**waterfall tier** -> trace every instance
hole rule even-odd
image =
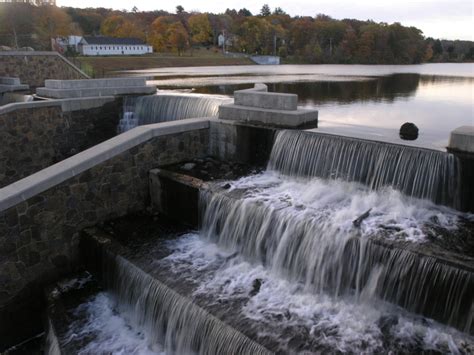
[[[373,189],[379,189],[385,186],[390,186],[401,191],[409,196],[428,199],[438,203],[456,207],[458,203],[459,173],[457,159],[451,154],[437,151],[337,136],[298,131],[281,131],[277,135],[268,166],[269,170],[276,170],[286,175],[294,177],[318,177],[326,179],[338,179],[363,183]]]

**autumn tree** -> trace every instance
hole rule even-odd
[[[167,30],[167,34],[168,42],[172,49],[177,52],[180,57],[184,51],[189,47],[189,37],[188,33],[181,22],[175,22],[169,26]]]
[[[15,48],[26,46],[30,46],[33,42],[33,35],[35,32],[35,20],[30,16],[35,9],[35,7],[31,5],[23,3],[18,3],[10,4],[4,3],[6,4],[0,4],[0,43]]]
[[[67,36],[73,34],[80,34],[80,31],[73,24],[71,19],[64,10],[55,6],[40,6],[36,12],[36,19],[35,21],[36,25],[35,32],[45,48],[50,48],[51,39],[60,36]]]
[[[148,37],[148,41],[153,47],[156,52],[163,52],[169,47],[169,42],[168,38],[169,34],[168,28],[174,23],[178,21],[174,16],[161,16],[156,18],[153,22],[150,27],[150,33]]]
[[[105,19],[101,27],[101,32],[103,35],[122,38],[133,37],[144,39],[145,35],[143,31],[134,23],[123,16],[119,15],[112,15]]]
[[[204,45],[209,43],[212,39],[212,30],[208,15],[209,14],[195,14],[190,16],[188,20],[188,25],[191,37],[192,44],[199,44]]]

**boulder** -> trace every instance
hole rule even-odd
[[[401,126],[399,134],[401,139],[408,140],[416,140],[418,137],[418,128],[415,124],[410,122],[406,122]]]

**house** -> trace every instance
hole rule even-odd
[[[81,54],[85,56],[97,56],[120,55],[141,55],[153,52],[152,46],[148,45],[138,38],[117,38],[101,36],[84,36],[79,43],[78,47]]]
[[[83,37],[81,36],[69,35],[71,36],[67,36],[52,38],[52,49],[62,54],[67,53],[68,49],[75,52],[79,52],[79,44]]]

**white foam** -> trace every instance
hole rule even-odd
[[[388,187],[378,191],[371,190],[360,184],[336,180],[310,179],[287,179],[272,171],[250,176],[231,182],[231,189],[246,189],[245,199],[261,201],[275,208],[286,208],[288,212],[297,215],[303,214],[310,218],[324,218],[327,224],[339,230],[350,230],[354,228],[353,221],[370,209],[370,215],[362,221],[360,228],[361,234],[366,236],[373,235],[383,230],[390,230],[388,237],[394,239],[401,239],[414,242],[422,242],[426,240],[426,225],[432,225],[449,230],[455,230],[461,213],[452,209],[435,204],[430,201],[407,197],[398,191]],[[474,215],[464,214],[464,218],[473,219]]]
[[[153,354],[165,355],[165,353],[159,344],[151,344],[144,333],[134,327],[125,315],[117,312],[114,300],[112,296],[105,292],[101,292],[85,303],[80,305],[74,312],[80,319],[71,324],[68,331],[66,343],[73,341],[80,343],[81,339],[85,344],[78,352],[78,354],[138,354],[142,355]]]
[[[380,323],[382,319],[395,319],[394,324],[388,327],[390,342],[401,349],[420,349],[454,353],[469,349],[474,350],[474,339],[452,328],[441,325],[431,320],[412,315],[395,306],[369,298],[361,300],[357,300],[351,297],[335,298],[322,294],[305,293],[303,285],[289,281],[259,264],[252,264],[226,250],[190,234],[168,244],[174,252],[161,262],[170,265],[175,265],[178,273],[192,279],[198,284],[194,295],[213,295],[217,302],[232,299],[241,299],[249,296],[257,279],[261,281],[260,291],[245,303],[241,310],[242,315],[265,326],[265,335],[280,343],[280,347],[284,351],[290,339],[285,334],[284,329],[291,327],[303,327],[308,330],[311,341],[342,352],[375,353],[391,350],[381,329]]]

